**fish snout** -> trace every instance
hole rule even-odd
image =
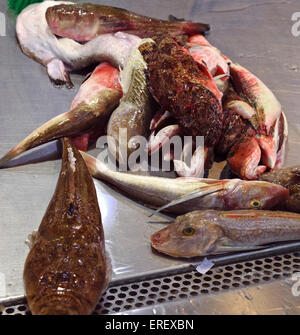
[[[168,241],[169,234],[169,230],[167,226],[166,228],[159,230],[161,231],[155,232],[155,233],[151,235],[151,243],[154,248],[159,250],[159,249],[162,245]]]
[[[67,294],[64,292],[63,294],[45,295],[34,304],[30,308],[33,314],[38,315],[75,315],[86,314],[85,311],[82,307],[83,305],[78,298],[71,294]]]

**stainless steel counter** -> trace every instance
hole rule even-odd
[[[100,1],[93,2],[120,6],[147,15],[159,18],[167,18],[169,14],[188,19],[211,23],[211,32],[207,39],[226,55],[250,70],[265,82],[277,96],[287,115],[289,126],[289,138],[286,165],[299,164],[300,125],[299,116],[300,86],[300,37],[293,36],[292,27],[295,22],[291,20],[292,14],[300,10],[297,0],[252,1],[248,0],[197,1],[186,0],[183,5],[181,0]],[[56,143],[50,143],[29,152],[12,162],[9,168],[0,170],[0,273],[5,274],[6,294],[0,297],[0,302],[6,302],[24,296],[22,277],[23,266],[28,250],[25,241],[28,235],[38,227],[55,188],[61,163]],[[74,90],[58,89],[52,86],[48,79],[45,68],[22,54],[16,41],[14,29],[15,21],[14,17],[6,12],[5,1],[0,3],[0,11],[6,14],[6,37],[0,37],[0,155],[5,153],[38,126],[52,117],[67,110],[79,87],[83,77],[76,73],[71,76],[75,86]],[[115,191],[99,181],[95,181],[103,219],[107,246],[112,258],[113,268],[113,284],[184,269],[189,267],[189,261],[175,260],[152,252],[149,240],[151,234],[162,226],[147,224],[150,210],[120,195]],[[217,176],[221,170],[219,165],[212,170],[211,176]],[[152,217],[150,221],[161,220],[162,216]],[[96,155],[96,150],[92,150],[92,154]]]

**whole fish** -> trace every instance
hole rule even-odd
[[[46,18],[49,26],[53,33],[59,36],[66,37],[79,41],[88,41],[101,34],[122,31],[134,34],[143,38],[152,36],[158,34],[167,33],[171,35],[194,34],[208,31],[210,28],[208,24],[189,22],[175,22],[160,20],[145,16],[143,16],[127,10],[115,7],[85,3],[71,4],[61,4],[48,8],[46,14]]]
[[[81,153],[92,176],[113,185],[131,197],[143,203],[155,207],[164,206],[158,210],[168,209],[169,212],[179,214],[186,213],[192,210],[213,208],[226,210],[233,209],[249,209],[253,208],[262,209],[270,209],[288,198],[289,194],[288,190],[281,186],[265,182],[251,181],[244,181],[239,179],[223,180],[218,180],[203,178],[176,178],[178,179],[149,176],[144,176],[120,172],[111,170],[101,161],[86,153],[82,152]]]
[[[279,208],[290,211],[300,213],[300,166],[289,166],[291,167],[286,167],[269,172],[264,174],[260,176],[259,180],[261,180],[277,184],[289,189],[290,193],[290,196],[288,200],[279,204]]]
[[[139,136],[146,138],[148,134],[154,106],[154,101],[148,89],[145,71],[147,66],[138,48],[142,43],[147,43],[150,39],[143,39],[132,52],[124,68],[120,73],[120,81],[123,93],[123,96],[118,107],[114,111],[110,117],[107,128],[108,142],[109,150],[113,153],[120,163],[127,164],[127,159],[131,153],[139,147],[139,143],[135,139]],[[126,131],[126,133],[122,135],[121,130]]]
[[[90,77],[83,83],[73,101],[70,110],[53,118],[38,128],[29,135],[0,159],[0,166],[2,166],[10,160],[24,152],[40,145],[57,139],[61,137],[79,135],[103,126],[107,121],[112,111],[118,104],[122,93],[119,83],[119,71],[107,63],[100,63],[95,69]]]
[[[208,210],[206,211],[194,211],[178,217],[166,227],[155,233],[151,237],[152,247],[162,253],[175,257],[191,257],[215,254],[238,251],[244,251],[258,249],[263,245],[271,243],[296,240],[300,240],[300,215],[295,213],[262,210],[262,211],[249,210],[227,211],[218,211]]]
[[[117,67],[123,67],[126,62],[131,50],[141,39],[136,36],[121,32],[113,34],[105,34],[98,37],[85,44],[81,44],[71,39],[65,38],[57,38],[50,30],[45,17],[47,8],[58,4],[69,4],[69,2],[61,1],[43,1],[45,2],[30,5],[23,10],[17,18],[16,27],[16,32],[19,44],[24,54],[45,66],[49,77],[53,83],[59,86],[66,84],[68,88],[73,86],[69,76],[69,71],[81,69],[91,64],[106,61]]]
[[[23,276],[27,300],[32,313],[41,315],[58,314],[91,314],[110,280],[109,261],[106,254],[103,230],[96,192],[92,179],[79,152],[71,145],[68,139],[63,138],[63,151],[62,166],[55,192],[40,225],[37,233],[33,239],[32,247],[26,259]]]

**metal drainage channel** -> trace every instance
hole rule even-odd
[[[284,278],[291,277],[293,273],[300,271],[300,252],[294,252],[282,255],[241,262],[229,265],[217,266],[203,275],[195,271],[163,277],[110,287],[106,291],[97,305],[93,314],[99,315],[103,314],[120,313],[133,309],[147,307],[165,302],[195,297],[200,295],[234,289],[252,285],[256,285]],[[0,315],[27,315],[31,313],[25,300],[10,306],[3,306],[0,310]]]

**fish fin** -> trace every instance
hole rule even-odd
[[[225,253],[243,251],[247,251],[254,250],[263,249],[267,247],[266,245],[260,245],[248,244],[238,243],[234,241],[233,242],[230,238],[224,237],[218,241],[218,242],[214,250],[215,253]]]
[[[104,288],[103,290],[106,290],[111,280],[113,271],[112,266],[112,259],[111,254],[106,247],[105,252],[105,256],[106,268],[106,272]]]
[[[168,16],[168,20],[171,22],[183,22],[186,20],[183,18],[179,18],[171,14]]]
[[[55,86],[60,87],[64,85],[68,88],[73,88],[74,86],[70,79],[69,73],[67,71],[64,64],[60,59],[54,58],[47,65],[47,72],[49,77],[51,81]]]
[[[150,215],[149,217],[156,214],[169,207],[183,203],[187,201],[206,196],[207,195],[219,192],[225,189],[224,184],[220,182],[221,183],[216,183],[213,185],[209,185],[202,187],[181,196],[173,200],[167,204],[159,208]]]
[[[38,230],[33,230],[33,232],[32,233],[28,235],[27,239],[25,240],[25,244],[30,248],[28,249],[32,249],[33,246],[37,238]]]
[[[227,77],[228,78],[231,76],[227,74],[221,74],[213,77],[215,81],[216,81],[223,78]]]

